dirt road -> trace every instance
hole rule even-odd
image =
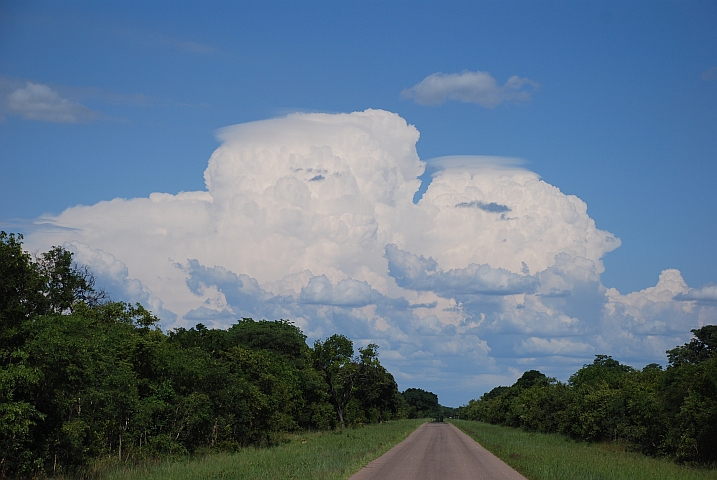
[[[491,479],[512,480],[526,480],[523,476],[508,466],[453,425],[446,423],[425,423],[402,442],[355,474],[348,480],[377,480],[381,479],[402,480],[426,479],[431,480]]]

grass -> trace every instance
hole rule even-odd
[[[451,420],[451,422],[490,451],[530,480],[623,480],[661,479],[690,480],[717,479],[717,469],[693,468],[676,464],[667,459],[653,458],[634,452],[627,452],[625,447],[614,443],[595,443],[577,442],[560,435],[531,433],[518,429],[462,420]]]
[[[288,435],[280,445],[267,448],[248,448],[235,453],[213,453],[197,458],[149,463],[132,466],[113,467],[99,474],[102,480],[117,480],[132,479],[147,480],[160,479],[165,480],[208,479],[345,479],[404,439],[426,420],[399,420],[381,424],[330,432],[319,432]]]

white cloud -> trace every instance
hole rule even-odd
[[[488,108],[492,108],[504,102],[518,103],[530,100],[532,92],[539,88],[539,84],[529,79],[516,76],[511,76],[503,86],[499,85],[496,79],[487,72],[476,71],[476,72],[465,71],[461,73],[446,74],[439,72],[430,75],[414,86],[400,92],[403,98],[414,99],[417,103],[425,105],[437,105],[443,103],[447,100],[455,100],[466,103],[474,103]]]
[[[486,379],[515,378],[525,369],[536,368],[563,379],[600,352],[637,365],[665,361],[665,350],[689,339],[691,329],[717,320],[714,286],[690,290],[677,270],[666,270],[655,287],[625,295],[601,285],[602,257],[621,245],[615,236],[596,227],[584,202],[551,186],[513,160],[488,157],[451,157],[430,162],[438,169],[419,203],[412,202],[426,164],[416,155],[417,130],[396,114],[371,109],[351,114],[294,114],[287,117],[228,127],[219,132],[223,144],[212,154],[204,175],[207,191],[151,194],[148,198],[119,199],[70,208],[50,219],[53,229],[39,228],[25,237],[28,249],[43,251],[56,244],[72,245],[80,260],[95,270],[119,300],[144,301],[163,318],[165,327],[191,326],[198,322],[215,327],[227,326],[240,317],[293,320],[312,340],[339,332],[348,335],[358,344],[379,343],[383,362],[404,387],[416,386],[439,392],[444,403],[457,405],[493,387]]]
[[[48,86],[31,82],[27,82],[25,86],[14,90],[5,98],[6,110],[10,113],[19,115],[28,120],[36,120],[60,123],[75,123],[92,120],[97,117],[97,113],[78,103],[72,102],[62,97]]]

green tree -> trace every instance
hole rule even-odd
[[[380,363],[378,357],[378,344],[369,344],[366,348],[359,348],[358,378],[355,396],[358,400],[367,422],[374,423],[392,419],[398,417],[401,402],[397,384],[394,378]]]
[[[691,330],[695,337],[690,342],[686,344],[667,351],[668,357],[668,361],[671,366],[679,366],[685,364],[697,364],[711,358],[717,357],[717,325],[706,325],[698,329]]]
[[[303,361],[308,349],[305,336],[300,329],[287,320],[266,321],[268,320],[255,321],[250,318],[244,318],[239,322],[232,326],[227,332],[228,337],[240,344],[254,350],[268,350],[280,355],[294,363]]]
[[[354,350],[352,341],[343,335],[335,334],[323,341],[317,340],[314,344],[314,360],[316,368],[324,373],[329,390],[329,395],[342,428],[346,425],[344,416],[346,408],[353,397],[358,370],[357,366],[353,361]]]
[[[440,415],[440,406],[438,402],[438,398],[435,393],[416,388],[407,388],[402,394],[410,408],[409,414],[409,418],[430,418],[439,419]]]

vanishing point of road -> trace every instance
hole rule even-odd
[[[399,444],[352,476],[348,480],[377,480],[381,479],[400,480],[452,480],[475,479],[526,480],[525,478],[450,423],[425,423]]]

